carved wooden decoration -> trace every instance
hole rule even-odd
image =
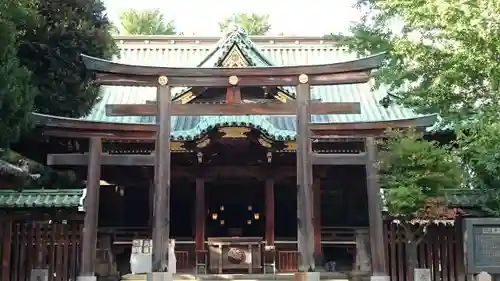
[[[290,98],[282,92],[280,91],[278,91],[274,97],[280,101],[284,103],[286,103]]]
[[[191,91],[185,94],[180,98],[181,104],[185,104],[189,102],[195,98],[196,98],[196,94],[195,96]]]
[[[247,67],[249,66],[247,61],[244,57],[239,49],[235,47],[233,47],[225,59],[222,63],[222,67],[236,68]]]
[[[207,146],[208,146],[208,145],[211,141],[212,140],[208,137],[205,137],[201,139],[202,140],[197,141],[196,147],[199,148],[203,148]]]
[[[289,150],[294,151],[297,149],[297,143],[294,141],[289,141],[291,142],[286,142],[285,145],[285,150]]]
[[[171,141],[171,150],[174,151],[187,151],[184,146],[184,142],[173,141],[172,143]]]
[[[268,148],[272,147],[272,143],[268,140],[263,138],[259,138],[258,141],[262,146]]]
[[[223,127],[218,130],[225,135],[221,136],[224,138],[247,138],[247,134],[252,130],[250,128],[242,127]]]

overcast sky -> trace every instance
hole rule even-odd
[[[316,35],[320,36],[332,32],[346,32],[350,22],[358,20],[361,14],[352,7],[353,0],[311,0],[307,1],[265,0],[249,0],[245,1],[225,0],[183,0],[179,1],[151,0],[104,0],[111,18],[116,22],[120,11],[131,8],[140,9],[158,8],[163,12],[166,18],[175,22],[177,29],[187,35],[198,35],[202,36],[219,35],[218,21],[235,13],[243,12],[266,13],[270,15],[270,23],[272,27],[270,34],[277,34],[282,32],[286,35]]]

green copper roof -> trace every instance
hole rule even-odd
[[[139,39],[130,38],[117,41],[122,53],[117,62],[131,64],[155,66],[190,67],[194,66],[205,67],[220,66],[230,55],[233,50],[238,50],[250,66],[281,66],[322,64],[346,61],[357,59],[354,55],[348,53],[344,48],[333,45],[333,42],[319,40],[315,42],[307,41],[301,42],[292,38],[286,42],[265,41],[261,36],[256,44],[240,29],[232,32],[215,44],[203,42],[203,38],[187,43],[177,37],[164,37],[157,39],[150,37]],[[362,114],[312,115],[312,123],[347,123],[388,121],[414,118],[418,116],[411,110],[392,103],[387,109],[380,104],[380,100],[387,95],[382,91],[371,91],[371,84],[365,84],[312,87],[312,98],[326,102],[360,102]],[[186,117],[172,117],[172,138],[177,139],[193,139],[203,132],[215,126],[240,125],[254,127],[264,130],[272,138],[280,140],[293,139],[296,134],[295,116],[188,116]],[[154,117],[144,117],[132,116],[128,117],[106,116],[105,104],[130,104],[145,103],[156,98],[156,88],[104,86],[102,90],[102,100],[85,120],[124,123],[154,123]],[[186,87],[173,89],[174,98],[186,91]],[[288,93],[294,97],[294,88],[287,88]]]
[[[199,64],[196,66],[203,67],[212,67],[221,65],[226,57],[234,48],[238,48],[250,66],[271,66],[273,65],[249,38],[244,30],[239,28],[228,34],[218,42],[212,52]]]
[[[47,190],[42,189],[40,190],[25,190],[21,191],[13,190],[0,190],[0,208],[24,208],[28,207],[37,208],[63,208],[80,207],[83,199],[84,193],[82,189]]]

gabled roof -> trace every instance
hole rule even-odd
[[[161,36],[117,38],[121,53],[117,62],[136,65],[182,67],[205,67],[227,62],[231,57],[232,52],[238,50],[251,64],[284,66],[323,64],[348,61],[356,59],[355,55],[348,53],[346,49],[322,38],[309,38],[303,41],[299,38],[266,39],[266,37],[256,37],[256,43],[237,29],[218,42],[198,40],[191,38],[185,39],[181,37]],[[383,90],[371,91],[371,82],[366,84],[323,86],[312,87],[311,91],[312,99],[328,102],[360,102],[361,114],[312,115],[312,122],[317,124],[332,123],[363,123],[405,120],[421,117],[410,109],[394,104],[384,107],[379,101],[387,95]],[[263,130],[272,138],[278,140],[295,139],[296,132],[294,116],[186,116],[182,117],[172,117],[172,138],[177,139],[192,139],[215,127],[232,125],[253,127]],[[106,116],[105,104],[136,104],[145,103],[156,99],[156,88],[102,86],[102,101],[95,106],[91,114],[83,119],[87,121],[138,124],[154,124],[154,117],[124,116]],[[185,91],[185,88],[174,88],[172,92],[177,95]],[[286,88],[291,93],[295,92],[293,88]]]
[[[229,65],[224,65],[223,63],[229,54],[235,54],[234,51],[239,51],[245,60],[248,62],[249,66],[271,66],[273,65],[250,39],[244,29],[237,27],[218,42],[216,46],[213,50],[198,66],[201,67],[206,67],[223,66],[232,67]]]
[[[236,67],[259,67],[274,66],[250,39],[244,29],[237,27],[232,31],[230,32],[216,44],[215,48],[196,66],[199,67],[206,67],[210,68],[217,67],[227,67],[231,68]],[[187,88],[174,96],[173,101],[181,100],[181,102],[188,102],[194,99],[196,97],[191,95],[191,88]],[[289,99],[296,96],[288,91],[287,91],[280,87],[276,98],[284,102]],[[183,98],[188,95],[191,97]]]

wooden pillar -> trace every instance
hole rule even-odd
[[[320,178],[316,177],[313,182],[312,194],[313,198],[313,217],[314,239],[314,251],[316,257],[322,257],[321,234],[321,191],[320,187],[321,183]]]
[[[85,277],[93,277],[95,272],[96,247],[97,241],[98,215],[101,166],[102,141],[101,138],[91,138],[89,143],[90,151],[86,188],[87,192],[85,200],[85,212],[83,233],[82,246],[82,252],[80,276]]]
[[[154,200],[155,202],[154,195],[155,182],[154,180],[150,182],[148,187],[149,197],[149,215],[148,226],[151,227],[153,226],[154,214]],[[157,158],[156,156],[155,158]]]
[[[367,161],[366,165],[367,185],[368,206],[370,230],[369,229],[370,242],[371,260],[373,275],[376,276],[388,276],[387,269],[387,264],[385,252],[386,252],[385,242],[383,236],[383,222],[380,195],[380,184],[379,186],[377,171],[375,166],[377,158],[377,151],[375,141],[373,137],[368,137],[366,140],[366,145]]]
[[[311,196],[312,180],[312,154],[310,133],[309,125],[311,117],[310,108],[310,86],[308,83],[308,76],[302,73],[299,78],[300,83],[297,87],[297,164],[297,184],[298,234],[299,271],[314,271],[315,267],[314,254],[314,238],[312,224],[312,200]]]
[[[2,277],[1,281],[10,281],[10,266],[11,258],[12,236],[12,222],[10,219],[6,219],[2,224],[3,228],[2,233],[3,231],[3,242],[2,249],[3,247],[2,258]]]
[[[206,213],[205,198],[205,188],[203,179],[197,178],[196,181],[196,205],[195,209],[196,219],[195,218],[196,224],[195,228],[196,234],[195,232],[196,251],[205,250],[205,226],[206,218],[205,211]]]
[[[156,159],[157,167],[155,167],[154,210],[153,233],[153,243],[152,272],[168,272],[168,253],[170,229],[170,175],[171,153],[170,149],[171,123],[171,92],[167,77],[162,76],[158,78],[159,85],[157,89],[158,110],[157,123],[159,123],[159,128],[156,140]]]
[[[265,214],[265,235],[266,245],[274,245],[275,237],[275,210],[274,187],[274,179],[266,179],[265,184],[265,207],[266,205]]]

